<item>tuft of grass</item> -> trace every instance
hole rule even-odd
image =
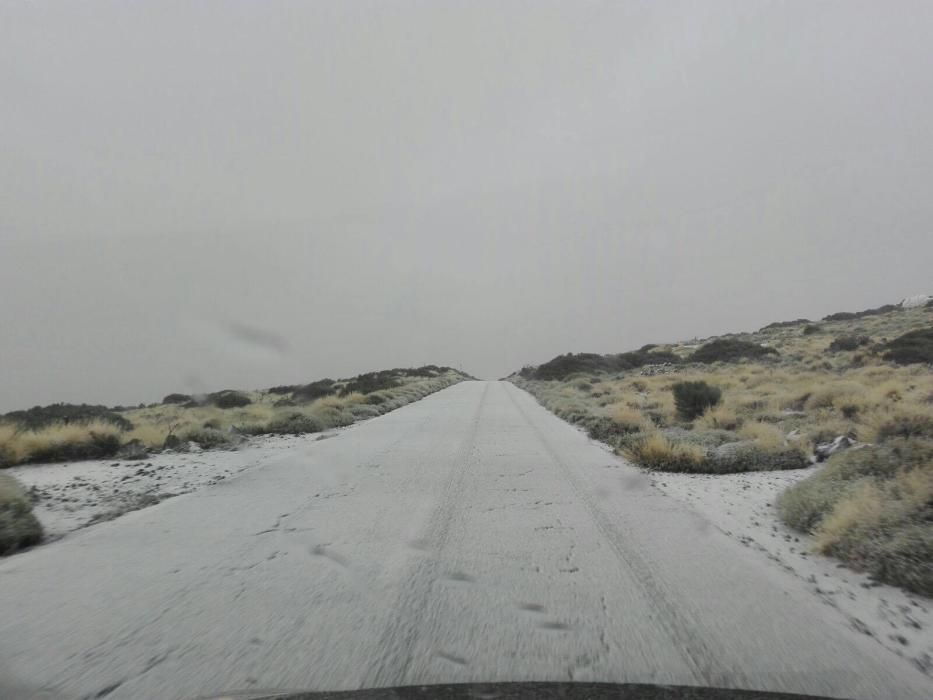
[[[684,472],[692,472],[703,471],[702,467],[706,463],[707,452],[703,448],[693,444],[673,442],[658,432],[654,432],[632,443],[625,451],[626,457],[646,467],[663,471]]]
[[[166,426],[162,426],[150,424],[141,425],[124,434],[123,438],[124,442],[129,442],[136,440],[148,448],[159,449],[164,445],[166,439],[170,433],[170,428]]]
[[[783,431],[771,424],[758,422],[745,423],[738,432],[739,436],[744,440],[753,441],[761,450],[772,453],[778,452],[786,447],[788,443]]]
[[[649,430],[651,422],[637,409],[625,404],[619,404],[613,411],[611,416],[612,422],[624,432],[636,432]]]
[[[21,485],[10,474],[0,473],[0,555],[6,555],[14,552],[19,549],[37,544],[42,540],[43,531],[40,523],[32,512],[32,505]]]
[[[742,423],[742,419],[738,416],[733,408],[723,405],[718,405],[708,408],[695,422],[696,425],[703,428],[734,431],[738,429]]]

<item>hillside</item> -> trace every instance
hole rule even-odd
[[[924,297],[864,311],[832,314],[817,322],[806,319],[774,323],[755,331],[646,347],[617,355],[561,355],[537,367],[526,367],[509,378],[562,418],[576,424],[635,463],[653,471],[719,474],[768,470],[807,470],[813,474],[782,493],[776,509],[787,525],[813,535],[816,548],[884,581],[933,596],[933,345],[933,302]]]

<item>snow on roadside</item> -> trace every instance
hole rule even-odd
[[[871,637],[888,649],[910,660],[927,675],[933,675],[933,600],[887,585],[879,584],[866,575],[854,572],[833,559],[813,553],[813,539],[789,529],[779,519],[773,505],[775,500],[784,489],[814,473],[813,467],[799,470],[753,472],[721,475],[648,472],[653,485],[664,493],[691,506],[725,534],[764,556],[785,572],[803,581],[809,590],[826,604],[838,610],[856,630]]]
[[[251,438],[239,449],[183,452],[168,451],[138,460],[96,460],[77,462],[25,465],[5,470],[19,480],[30,493],[35,501],[33,511],[43,525],[47,542],[94,523],[115,518],[124,513],[155,504],[165,499],[211,486],[245,471],[270,462],[275,456],[286,453],[299,445],[335,435],[337,430],[325,433],[296,436],[262,436]]]

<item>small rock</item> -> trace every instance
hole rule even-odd
[[[820,444],[815,447],[814,452],[818,462],[822,462],[835,453],[851,447],[856,444],[854,440],[845,435],[836,437],[832,442]]]

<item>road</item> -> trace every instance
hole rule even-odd
[[[504,382],[466,382],[322,441],[310,436],[289,453],[221,484],[82,530],[55,543],[0,561],[0,694],[4,697],[179,699],[239,688],[343,689],[434,682],[525,680],[587,680],[672,683],[768,689],[859,698],[926,698],[933,686],[917,669],[849,627],[845,619],[770,562],[724,535],[689,507],[655,490],[644,476],[538,405],[531,396]]]

